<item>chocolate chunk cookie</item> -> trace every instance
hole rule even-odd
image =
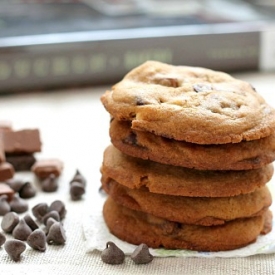
[[[271,178],[273,174],[273,165],[271,164],[258,169],[239,171],[226,171],[196,170],[170,165],[166,165],[151,161],[132,157],[122,153],[112,145],[105,149],[101,171],[104,177],[110,177],[119,183],[132,189],[146,187],[150,192],[155,193],[180,196],[203,197],[226,197],[249,193],[254,191],[258,188],[265,185]]]

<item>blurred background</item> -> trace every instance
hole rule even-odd
[[[21,92],[33,90],[44,90],[68,87],[77,87],[87,85],[101,85],[112,84],[120,80],[128,71],[149,59],[156,60],[176,65],[185,65],[205,67],[228,72],[259,71],[275,71],[275,0],[235,0],[231,1],[215,0],[203,0],[199,1],[183,0],[112,0],[38,1],[24,0],[20,1],[2,0],[0,4],[0,93],[5,94],[13,92]]]

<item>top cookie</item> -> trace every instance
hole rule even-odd
[[[249,83],[236,79],[225,73],[213,71],[205,68],[181,66],[174,66],[154,61],[148,61],[127,74],[122,81],[113,86],[111,91],[107,91],[102,95],[101,100],[106,109],[111,115],[119,120],[131,120],[133,129],[145,131],[169,138],[201,144],[213,144],[236,143],[245,140],[253,140],[268,136],[275,130],[275,112],[255,90]]]

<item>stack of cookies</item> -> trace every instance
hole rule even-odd
[[[260,234],[267,234],[271,229],[272,215],[269,208],[272,202],[271,195],[266,185],[273,175],[273,167],[272,163],[275,158],[275,110],[269,106],[250,84],[234,78],[227,74],[206,69],[181,66],[174,66],[154,61],[148,61],[130,72],[117,84],[103,94],[101,98],[102,103],[111,116],[110,135],[112,144],[105,149],[101,170],[102,176],[102,187],[109,195],[103,207],[103,216],[110,231],[119,238],[133,244],[145,243],[152,248],[162,247],[170,249],[189,249],[203,251],[216,251],[236,249],[254,242]]]

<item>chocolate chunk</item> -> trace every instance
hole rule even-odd
[[[194,84],[193,87],[194,91],[198,93],[200,92],[204,92],[212,90],[212,86],[209,84],[204,83],[200,84]]]
[[[4,148],[3,140],[2,139],[0,135],[0,162],[1,163],[2,163],[6,161],[5,153]],[[1,131],[0,129],[0,134],[1,136]]]
[[[30,153],[41,152],[41,147],[40,134],[38,129],[23,129],[25,130],[13,131],[7,131],[3,132],[3,137],[4,149],[6,153]]]
[[[0,183],[0,196],[5,195],[7,196],[8,201],[12,200],[13,197],[15,192],[14,191],[8,184],[4,183]]]
[[[148,246],[145,244],[140,244],[134,251],[131,256],[131,259],[137,264],[146,264],[152,261],[153,260],[153,256],[150,254]]]
[[[28,236],[27,241],[28,245],[34,249],[39,251],[44,252],[46,249],[46,236],[44,232],[40,229],[36,229]]]
[[[133,132],[131,132],[128,137],[127,136],[124,140],[123,138],[123,143],[131,145],[137,145],[137,137],[135,133]]]
[[[82,183],[76,182],[72,182],[70,186],[70,195],[72,200],[77,201],[75,200],[79,200],[83,197],[82,196],[85,192],[85,188]]]
[[[26,214],[23,218],[27,224],[31,229],[33,231],[39,228],[35,221],[33,219],[29,214]]]
[[[0,232],[0,247],[5,243],[6,239],[6,238],[4,234]]]
[[[47,221],[50,217],[56,220],[56,221],[60,221],[60,217],[58,212],[55,210],[53,210],[49,212],[42,218],[42,222],[46,225]]]
[[[57,223],[53,223],[49,230],[49,232],[47,236],[46,240],[48,244],[62,245],[65,244],[66,240],[65,230],[60,222],[55,222]]]
[[[14,168],[11,164],[7,162],[2,162],[4,163],[0,163],[0,181],[3,182],[9,179],[13,178],[15,172]]]
[[[86,185],[86,180],[83,176],[78,169],[77,169],[75,174],[73,178],[70,182],[70,184],[73,182],[77,182],[82,183],[85,187]]]
[[[25,182],[23,186],[19,192],[19,196],[22,198],[31,198],[35,196],[36,195],[36,191],[32,184],[31,183],[27,181],[28,182]]]
[[[32,232],[31,228],[29,227],[24,219],[21,219],[17,225],[15,227],[12,232],[12,234],[14,238],[22,241],[26,241],[28,237]]]
[[[6,161],[11,164],[14,168],[14,170],[18,172],[21,171],[30,171],[31,169],[31,168],[36,161],[36,159],[33,154],[6,154]]]
[[[19,222],[19,217],[17,213],[13,212],[8,212],[10,213],[5,214],[2,220],[1,225],[2,230],[7,233],[12,233],[13,230]]]
[[[21,256],[21,255],[26,249],[26,245],[23,241],[19,240],[7,240],[5,243],[4,247],[6,251],[12,260],[17,262],[18,261],[20,260]]]
[[[117,264],[121,264],[124,262],[125,256],[124,252],[112,242],[107,242],[106,247],[102,252],[101,254],[101,258],[104,263],[115,265]]]
[[[12,178],[6,181],[6,182],[15,192],[19,192],[25,183],[25,181],[21,179],[16,178]]]
[[[40,203],[36,205],[32,208],[32,213],[37,220],[42,221],[42,218],[48,213],[49,209],[48,205],[45,203]]]
[[[58,179],[55,174],[50,174],[49,176],[41,181],[41,187],[44,192],[55,192],[58,188]]]
[[[50,211],[54,210],[58,212],[61,220],[65,218],[66,212],[65,204],[61,201],[59,200],[55,200],[54,203],[53,201],[49,207],[49,211]]]
[[[13,211],[17,213],[23,213],[27,211],[28,209],[28,204],[24,199],[20,198],[18,194],[15,194],[13,198],[10,202],[11,211]]]
[[[4,216],[6,214],[11,211],[11,209],[10,205],[8,201],[8,197],[7,195],[3,195],[1,196],[0,197],[0,216]]]
[[[62,172],[63,168],[63,162],[57,159],[43,159],[41,160],[37,160],[31,169],[36,176],[41,179],[44,179],[48,177],[52,174],[53,174],[57,177],[59,177]]]

